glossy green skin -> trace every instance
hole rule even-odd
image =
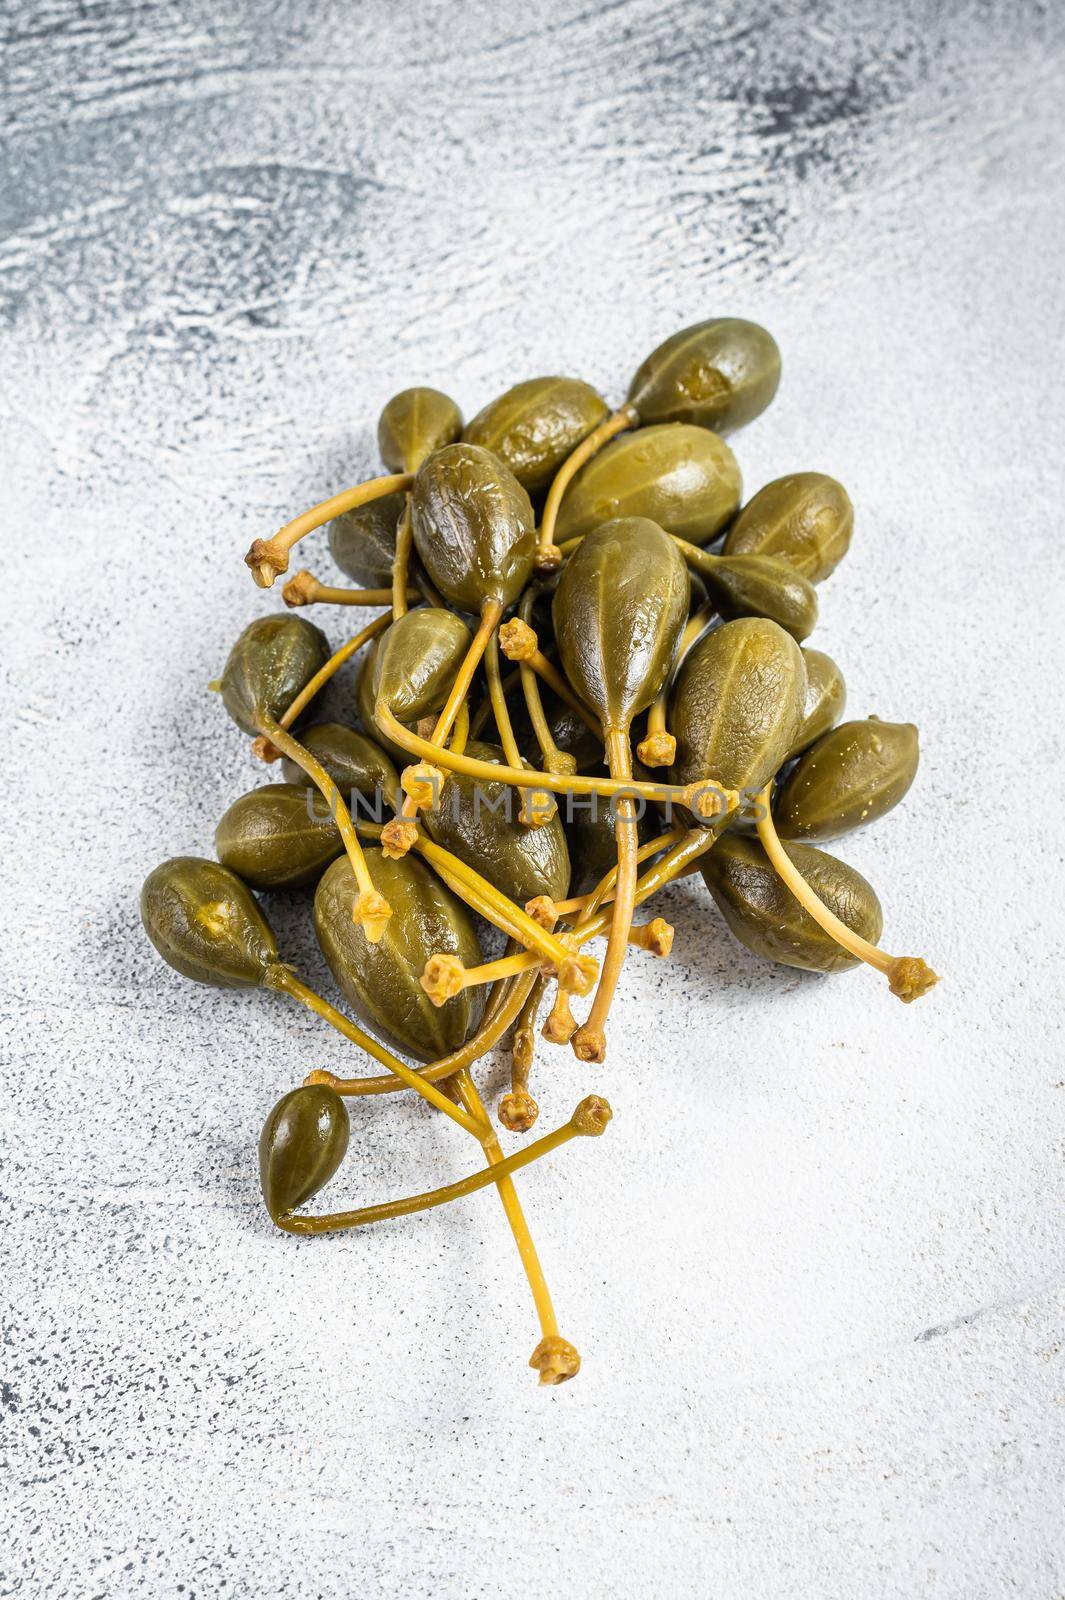
[[[260,732],[259,722],[264,715],[276,720],[331,655],[324,633],[306,619],[286,613],[261,617],[247,626],[234,644],[221,677],[221,693],[226,710],[237,725],[250,736]]]
[[[630,385],[627,402],[635,407],[644,423],[685,422],[724,434],[753,420],[772,402],[779,384],[781,366],[779,349],[769,333],[758,324],[735,318],[717,318],[691,326],[671,336],[641,364]]]
[[[562,377],[543,377],[519,383],[483,408],[467,425],[463,435],[464,441],[483,447],[501,459],[531,495],[547,489],[560,466],[587,435],[606,418],[610,411],[604,398],[589,385],[580,380]]]
[[[725,440],[703,428],[678,424],[642,428],[611,441],[577,473],[562,500],[555,535],[558,542],[587,533],[607,519],[635,516],[648,518],[666,530],[701,546],[713,538],[735,515],[742,494],[742,479],[737,461]]]
[[[792,760],[838,723],[843,714],[846,703],[846,685],[839,668],[827,654],[807,647],[802,651],[807,671],[807,688],[803,720],[793,745],[784,760]]]
[[[327,526],[331,554],[338,567],[360,588],[391,588],[397,526],[404,507],[406,496],[400,492],[370,502],[336,518]]]
[[[484,988],[469,988],[437,1008],[418,982],[429,956],[439,952],[457,955],[468,968],[484,961],[468,911],[414,853],[392,861],[378,849],[367,849],[366,856],[375,887],[388,901],[393,911],[380,942],[372,945],[350,917],[358,890],[348,858],[342,856],[327,869],[316,891],[314,913],[317,937],[334,978],[360,1019],[379,1037],[422,1061],[435,1060],[459,1048],[476,1028],[484,1001]]]
[[[678,743],[672,780],[684,784],[705,781],[757,794],[780,767],[797,734],[803,718],[806,690],[806,670],[800,646],[782,628],[767,619],[744,617],[706,633],[686,656],[678,673],[672,697],[669,725]]]
[[[378,426],[378,442],[381,458],[390,471],[397,473],[415,473],[432,453],[458,439],[462,432],[462,416],[455,402],[440,391],[427,387],[414,387],[401,392],[387,402],[380,415]]]
[[[300,742],[319,762],[340,791],[346,802],[353,793],[372,801],[379,792],[390,805],[396,797],[399,781],[395,766],[381,747],[371,739],[354,729],[338,723],[321,723],[301,730]],[[302,769],[285,757],[281,765],[286,783],[299,785],[305,792],[309,781]]]
[[[279,959],[275,938],[257,903],[245,884],[230,869],[204,858],[180,857],[165,861],[148,875],[141,890],[140,905],[141,921],[155,949],[170,966],[191,980],[223,988],[253,988],[261,986]]]
[[[668,679],[689,609],[689,583],[686,565],[675,542],[657,524],[645,518],[627,517],[605,522],[584,538],[564,567],[553,598],[552,619],[563,670],[571,686],[599,716],[604,728],[627,731],[633,718],[652,703]]]
[[[442,608],[420,607],[396,619],[380,638],[374,659],[373,696],[375,705],[382,700],[402,723],[416,723],[419,718],[433,714],[442,708],[471,642],[469,629],[459,616]]]
[[[418,555],[433,584],[449,603],[466,612],[480,616],[485,601],[496,601],[505,608],[513,604],[531,575],[536,545],[535,520],[528,494],[508,467],[488,450],[463,442],[438,451],[420,468],[411,493],[413,536]]]
[[[734,936],[752,952],[780,964],[823,973],[842,972],[860,964],[859,960],[841,948],[806,912],[779,877],[757,839],[730,832],[723,835],[704,858],[699,870]],[[872,886],[851,866],[811,846],[793,844],[786,847],[788,856],[819,898],[850,929],[874,944],[880,939],[883,923],[882,909]]]
[[[808,581],[785,562],[767,556],[739,555],[715,558],[701,573],[708,593],[722,615],[729,618],[748,615],[765,617],[774,621],[799,641],[805,639],[815,627],[818,614],[817,593]]]
[[[723,549],[727,555],[763,555],[781,558],[815,584],[830,575],[849,548],[853,530],[853,506],[845,490],[836,480],[821,473],[810,472],[787,475],[768,484],[743,508],[730,530]]]
[[[375,743],[379,745],[400,769],[410,764],[414,759],[412,755],[382,732],[376,721],[374,691],[374,678],[378,641],[374,640],[370,646],[356,676],[355,701],[360,723]]]
[[[266,1120],[259,1141],[260,1184],[267,1209],[273,1219],[284,1218],[324,1187],[340,1167],[348,1148],[350,1125],[344,1101],[326,1085],[304,1085],[289,1092],[275,1105]]]
[[[789,839],[832,839],[879,819],[901,801],[913,782],[919,762],[918,730],[914,724],[894,724],[872,717],[865,720],[846,722],[820,738],[803,754],[777,793],[773,816],[780,836]]]
[[[570,863],[564,830],[558,814],[534,829],[519,822],[520,791],[501,783],[491,783],[451,773],[441,787],[438,806],[422,814],[426,830],[435,842],[459,857],[520,906],[540,895],[563,900],[569,891]],[[497,764],[504,763],[503,753],[497,746],[470,741],[465,753],[472,758]]]
[[[322,797],[312,800],[313,815],[309,813],[307,786],[283,783],[263,786],[241,796],[227,809],[215,831],[215,846],[219,861],[255,889],[275,889],[299,887],[316,880],[327,865],[343,851],[342,839]]]
[[[582,896],[594,889],[605,875],[617,867],[617,844],[614,818],[608,796],[574,796],[566,811],[566,797],[558,797],[566,819],[565,826],[572,869],[569,894]],[[639,845],[647,843],[658,832],[655,813],[648,808],[638,820],[637,836]]]

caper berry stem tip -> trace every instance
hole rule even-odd
[[[510,1132],[520,1134],[530,1130],[538,1118],[539,1110],[537,1103],[527,1091],[510,1091],[500,1099],[498,1110],[498,1119],[502,1126]]]
[[[529,1367],[539,1372],[539,1381],[541,1385],[556,1386],[576,1376],[581,1367],[581,1358],[575,1347],[557,1333],[541,1339],[529,1359]]]
[[[402,859],[416,843],[419,836],[418,824],[412,820],[396,817],[384,825],[380,837],[380,843],[383,854],[389,859],[396,860]]]
[[[606,1035],[603,1029],[590,1026],[586,1023],[577,1028],[570,1041],[573,1052],[578,1059],[589,1064],[602,1064],[606,1056]]]
[[[445,952],[438,952],[428,959],[419,980],[420,985],[435,1006],[441,1006],[461,992],[465,985],[466,969],[460,958]]]
[[[910,1003],[926,994],[939,982],[939,977],[921,957],[899,957],[892,962],[887,974],[891,993],[906,1003]]]
[[[584,1098],[577,1106],[571,1119],[572,1124],[577,1133],[583,1136],[597,1137],[602,1134],[612,1118],[612,1109],[608,1101],[601,1096],[593,1094]]]
[[[656,731],[647,735],[637,747],[637,758],[645,766],[649,768],[670,767],[676,758],[676,738],[666,731]]]

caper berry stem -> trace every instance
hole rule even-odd
[[[360,589],[323,585],[308,569],[301,569],[283,586],[282,597],[286,605],[292,608],[321,603],[368,607],[374,606],[393,605],[393,589]],[[417,602],[421,597],[417,589],[404,590],[403,606],[406,611],[406,601]]]
[[[392,574],[392,605],[394,619],[404,615],[407,609],[407,577],[413,540],[410,500],[409,494],[405,499],[404,507],[397,526]]]
[[[508,986],[501,981],[496,992],[501,998],[494,1008],[490,997],[479,1031],[457,1050],[435,1062],[420,1068],[417,1074],[424,1082],[435,1083],[452,1076],[479,1059],[496,1045],[519,1015],[527,991],[537,974],[536,964],[523,969],[513,984]],[[304,1083],[326,1085],[345,1098],[398,1092],[408,1086],[406,1080],[392,1075],[345,1079],[318,1068],[307,1076]],[[371,1053],[380,1061],[391,1059],[391,1053],[381,1047]]]
[[[278,1226],[291,1234],[314,1235],[354,1228],[427,1210],[468,1196],[511,1175],[557,1149],[575,1137],[600,1135],[613,1114],[606,1100],[593,1095],[581,1102],[568,1122],[508,1156],[455,1182],[420,1194],[344,1212],[327,1215],[302,1217],[291,1214],[274,1218]],[[469,1130],[478,1136],[477,1124],[452,1103],[447,1103],[469,1123]]]
[[[289,968],[278,965],[269,975],[266,985],[286,994],[326,1021],[346,1038],[358,1045],[434,1107],[475,1137],[479,1137],[478,1126],[469,1113],[461,1110],[436,1085],[373,1038],[300,980]]]
[[[539,534],[535,568],[541,572],[553,572],[562,560],[558,545],[554,543],[554,531],[560,506],[567,487],[579,469],[615,436],[638,424],[639,418],[634,406],[626,405],[609,416],[583,440],[560,467],[553,481],[546,500]]]
[[[682,806],[704,817],[718,816],[735,810],[743,800],[740,793],[710,782],[697,781],[685,786],[635,779],[627,781],[583,775],[563,776],[533,769],[519,769],[487,762],[433,745],[399,722],[384,700],[377,700],[374,715],[388,737],[421,760],[435,761],[444,768],[487,782],[504,782],[522,789],[534,784],[555,794],[616,796],[620,795]]]
[[[535,1026],[545,984],[542,974],[537,974],[514,1026],[511,1044],[511,1089],[501,1100],[498,1109],[499,1122],[511,1132],[526,1133],[537,1120],[538,1107],[529,1090],[529,1079],[535,1053]]]
[[[888,980],[891,992],[904,1002],[909,1003],[925,994],[939,981],[938,976],[921,957],[893,957],[854,932],[823,903],[792,862],[777,834],[770,807],[772,788],[771,782],[758,797],[756,824],[759,839],[772,865],[784,883],[817,924],[845,950],[883,974]]]
[[[528,659],[528,644],[532,644],[532,654],[539,654],[537,637],[531,626],[531,618],[536,592],[534,586],[528,585],[519,602],[517,618],[502,626],[499,631],[500,646],[509,659],[517,660],[521,687],[527,711],[541,757],[541,764],[545,770],[563,773],[576,771],[576,761],[573,756],[560,750],[555,741],[545,714],[539,688],[538,676]],[[513,637],[516,625],[521,632],[524,649],[519,653],[513,653],[507,642],[507,637]]]
[[[676,751],[676,739],[667,729],[668,704],[673,680],[684,657],[709,625],[716,613],[716,608],[709,601],[691,616],[682,633],[670,680],[663,688],[648,712],[645,736],[637,748],[637,759],[648,768],[673,765]]]
[[[559,1333],[556,1313],[540,1260],[512,1178],[508,1176],[497,1178],[497,1188],[531,1291],[543,1341],[559,1339]],[[481,1144],[491,1167],[498,1171],[505,1158],[468,1069],[456,1075],[455,1084],[464,1105],[469,1112],[483,1121]],[[574,1375],[579,1365],[579,1355],[570,1375]]]
[[[281,728],[288,729],[345,662],[367,643],[384,631],[392,621],[392,614],[390,610],[384,612],[338,649],[309,681],[289,705],[278,720]]]
[[[499,632],[500,644],[504,655],[520,664],[523,687],[528,682],[530,687],[526,689],[526,698],[530,705],[530,716],[536,727],[531,698],[533,694],[542,720],[543,712],[535,679],[529,679],[530,672],[543,679],[553,693],[577,714],[597,739],[602,743],[603,735],[600,721],[575,693],[547,656],[541,651],[535,630],[531,627],[524,611],[521,616],[502,626]],[[553,741],[545,723],[546,736],[554,749]],[[547,770],[556,770],[545,758],[544,765]]]
[[[501,747],[508,764],[515,768],[523,767],[523,760],[515,738],[502,682],[499,658],[498,634],[494,631],[487,642],[484,660],[488,688]],[[526,826],[539,826],[549,821],[557,812],[557,806],[551,796],[531,788],[523,790],[519,819]]]
[[[617,873],[614,903],[607,948],[592,1006],[585,1022],[572,1036],[571,1046],[578,1059],[601,1064],[606,1054],[605,1026],[624,962],[635,906],[638,844],[635,807],[632,798],[622,797],[617,800],[615,808],[615,836],[617,847]],[[605,732],[607,761],[611,776],[623,781],[631,779],[632,763],[628,729],[607,728]]]
[[[413,483],[413,474],[402,473],[379,477],[342,492],[314,506],[282,527],[270,540],[255,539],[245,558],[257,585],[263,588],[270,588],[276,578],[288,569],[289,552],[300,539],[340,515],[392,493],[408,491]]]
[[[392,910],[386,899],[375,889],[363,851],[347,808],[336,785],[315,757],[272,717],[261,715],[259,724],[260,733],[269,743],[303,770],[325,798],[342,839],[360,891],[352,908],[352,919],[361,926],[369,942],[378,943]]]
[[[567,961],[571,953],[550,931],[459,857],[419,833],[411,847],[418,851],[456,894],[526,949],[537,952],[538,958],[558,967]],[[373,823],[358,823],[358,832],[371,839],[380,840],[385,830]]]

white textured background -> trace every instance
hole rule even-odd
[[[1,1595],[21,1597],[700,1597],[786,1600],[1056,1600],[1064,1591],[1062,860],[1062,12],[1040,4],[795,4],[556,0],[542,5],[11,1],[4,9],[0,389],[7,746],[2,1098]],[[926,953],[945,982],[910,1010],[865,972],[826,982],[763,966],[732,943],[700,886],[669,893],[678,944],[669,966],[632,960],[600,1076],[545,1048],[535,1082],[548,1128],[594,1083],[615,1105],[612,1129],[531,1171],[522,1186],[566,1330],[586,1358],[577,1383],[541,1392],[523,1364],[536,1337],[527,1293],[494,1197],[334,1241],[295,1242],[271,1230],[258,1199],[254,1146],[265,1110],[312,1065],[349,1066],[345,1046],[279,1000],[194,989],[159,964],[137,923],[139,881],[163,855],[210,851],[214,820],[258,773],[206,686],[240,627],[278,602],[255,591],[240,558],[251,537],[374,467],[373,422],[385,397],[412,381],[445,386],[468,412],[520,377],[571,371],[619,399],[637,360],[674,327],[720,312],[764,320],[784,348],[785,378],[774,409],[735,441],[749,488],[791,469],[839,475],[858,506],[853,554],[822,591],[821,644],[843,663],[854,713],[918,721],[925,755],[917,784],[897,813],[840,848],[881,890],[892,947]],[[358,1106],[340,1202],[400,1193],[475,1165],[467,1145],[416,1103]],[[274,900],[284,948],[320,977],[304,904]]]

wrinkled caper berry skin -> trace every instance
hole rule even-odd
[[[843,486],[829,476],[814,471],[787,475],[766,485],[745,506],[730,529],[724,547],[725,554],[775,556],[787,562],[811,582],[820,582],[832,573],[849,548],[853,531],[853,506]]]
[[[731,621],[703,636],[686,656],[677,675],[671,702],[670,726],[678,742],[673,780],[683,784],[704,781],[732,789],[759,792],[778,770],[795,739],[803,717],[806,691],[806,668],[797,642],[774,622],[756,617]]]
[[[594,889],[606,874],[617,867],[617,844],[615,820],[609,797],[591,795],[574,797],[564,812],[571,867],[570,895],[584,895]],[[639,845],[647,844],[657,831],[655,813],[646,807],[638,817],[637,836]],[[640,812],[642,802],[635,801],[636,810]],[[566,800],[560,797],[560,807],[566,807]]]
[[[563,377],[542,377],[517,384],[482,409],[465,427],[463,441],[485,448],[501,459],[531,495],[546,490],[560,466],[585,437],[607,417],[609,409],[605,400],[594,388],[580,380]]]
[[[579,470],[563,497],[555,530],[558,543],[589,532],[604,521],[620,517],[645,517],[666,530],[701,546],[711,539],[733,518],[740,503],[742,480],[737,460],[723,438],[705,429],[679,423],[644,428],[613,440]]]
[[[729,618],[747,615],[762,616],[774,621],[799,641],[805,639],[815,628],[818,614],[817,595],[810,582],[785,562],[768,556],[720,556],[702,576],[707,590],[722,615]]]
[[[380,638],[374,658],[373,698],[375,704],[382,700],[402,723],[415,723],[421,717],[433,714],[442,708],[471,642],[470,630],[458,615],[438,607],[420,607],[397,618]]]
[[[400,392],[388,401],[381,412],[378,424],[378,442],[381,458],[390,471],[397,473],[414,473],[433,452],[456,441],[462,433],[462,416],[456,403],[445,394],[431,387],[413,387]]]
[[[485,995],[482,988],[468,988],[437,1008],[418,982],[429,957],[437,952],[457,955],[468,968],[481,964],[483,956],[467,909],[415,854],[391,861],[378,849],[367,849],[366,858],[375,887],[388,901],[393,911],[380,942],[372,945],[352,922],[352,909],[358,890],[348,858],[339,858],[325,872],[316,891],[314,911],[316,935],[334,978],[360,1019],[383,1040],[423,1061],[435,1060],[462,1046],[477,1025]]]
[[[213,860],[177,856],[159,865],[146,878],[140,896],[141,920],[152,944],[167,964],[191,980],[222,988],[254,988],[262,985],[279,960],[274,934],[249,889],[233,872]]]
[[[391,805],[400,786],[396,768],[383,749],[371,739],[354,729],[340,723],[320,723],[301,730],[300,742],[316,759],[336,785],[345,801],[355,792],[370,801],[379,794]],[[299,785],[306,791],[309,781],[302,769],[286,757],[282,762],[282,770],[286,783]]]
[[[350,1125],[344,1101],[326,1085],[304,1085],[289,1092],[274,1106],[264,1124],[259,1141],[260,1186],[269,1214],[274,1220],[283,1219],[326,1185],[340,1166],[348,1149]]]
[[[704,858],[699,870],[734,936],[755,954],[784,965],[827,974],[844,971],[861,964],[818,925],[783,883],[757,839],[732,832],[725,833]],[[881,906],[871,885],[855,869],[823,851],[801,844],[789,844],[785,848],[793,863],[821,901],[854,932],[875,945],[884,926]]]
[[[537,827],[531,828],[517,820],[522,791],[509,786],[451,772],[441,786],[437,806],[421,814],[429,837],[473,868],[520,906],[539,895],[562,900],[568,893],[570,866],[565,834],[558,813]],[[470,741],[465,754],[480,761],[505,765],[502,751],[494,745]]]
[[[830,840],[879,819],[900,802],[912,784],[919,764],[918,730],[914,724],[895,724],[873,717],[841,724],[815,742],[800,758],[777,793],[773,816],[781,838]]]
[[[536,545],[535,520],[528,494],[507,466],[488,451],[464,442],[439,450],[420,468],[411,493],[413,536],[418,555],[433,584],[449,603],[466,612],[479,615],[486,600],[507,608],[515,601],[531,575]]]
[[[369,502],[334,519],[328,526],[329,547],[336,565],[360,588],[391,588],[397,526],[407,497],[402,493],[394,493]]]
[[[658,525],[646,518],[630,517],[607,521],[585,536],[564,567],[553,598],[552,615],[556,641],[567,679],[586,704],[596,711],[605,728],[626,730],[634,717],[652,703],[668,679],[689,609],[689,583],[686,565],[675,542]]]
[[[784,760],[792,760],[838,723],[843,714],[846,703],[846,685],[839,667],[826,653],[810,648],[804,648],[802,652],[807,672],[807,688],[803,719],[794,743]]]
[[[636,371],[627,397],[644,423],[685,422],[723,434],[747,424],[768,407],[778,389],[781,367],[780,351],[771,335],[759,325],[739,318],[716,318],[692,326],[675,334],[658,346]]]
[[[285,783],[262,786],[239,797],[226,811],[215,830],[215,846],[219,861],[255,889],[276,889],[300,887],[316,880],[327,865],[340,854],[344,844],[323,797],[315,794],[308,804],[308,787]]]
[[[263,716],[276,720],[330,656],[329,644],[321,630],[304,618],[285,613],[258,618],[246,627],[232,648],[221,678],[221,698],[230,717],[246,734],[256,735]]]

